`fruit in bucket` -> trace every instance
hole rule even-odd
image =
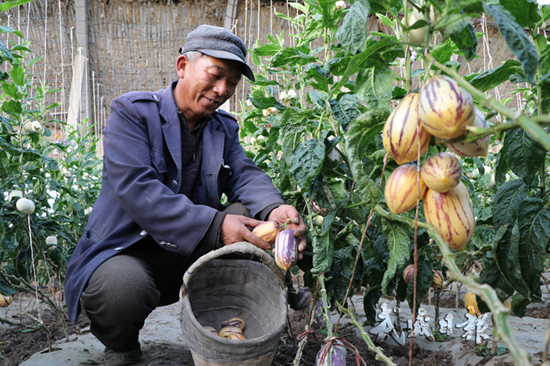
[[[274,244],[277,236],[280,231],[281,233],[281,228],[279,224],[276,220],[271,220],[263,222],[258,225],[253,229],[252,233],[261,238],[270,244]]]
[[[423,125],[429,133],[442,139],[453,139],[465,134],[467,131],[466,126],[473,124],[475,117],[475,110],[472,97],[469,93],[460,87],[454,80],[447,76],[443,75],[439,75],[431,78],[421,88],[419,92],[418,113]]]
[[[221,327],[223,328],[228,327],[236,327],[240,329],[242,331],[244,331],[245,326],[245,322],[241,319],[236,317],[224,321],[221,323]]]
[[[463,171],[462,166],[458,158],[454,155],[449,153],[444,152],[433,155],[423,163],[421,171],[421,176],[427,187],[438,192],[447,192],[457,186],[461,179]]]
[[[245,339],[244,334],[243,336],[242,331],[240,328],[233,326],[229,326],[222,328],[218,334],[219,336],[223,338],[234,339]]]
[[[386,203],[390,211],[394,214],[399,214],[408,211],[416,206],[417,197],[422,198],[426,189],[426,186],[421,176],[419,178],[419,184],[417,180],[418,175],[417,171],[417,167],[411,164],[404,164],[395,169],[387,180],[384,191]],[[418,184],[420,187],[420,193],[418,196]]]
[[[392,112],[386,121],[383,129],[382,136],[383,144],[386,151],[399,165],[409,162],[417,160],[418,152],[418,141],[420,138],[420,155],[424,154],[428,147],[431,136],[419,121],[418,108],[418,101],[419,95],[416,93],[411,93],[406,96]],[[419,131],[417,134],[417,126]]]
[[[284,270],[287,270],[291,268],[297,263],[298,255],[298,249],[299,239],[294,236],[294,230],[287,229],[280,232],[276,237],[274,252],[275,261],[280,268]]]

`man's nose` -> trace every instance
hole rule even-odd
[[[218,80],[214,86],[214,90],[218,95],[222,96],[222,97],[226,95],[228,89],[227,88],[227,81],[224,79],[220,79],[222,80]]]

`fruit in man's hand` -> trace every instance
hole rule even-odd
[[[427,187],[438,192],[447,192],[456,187],[461,180],[463,170],[459,159],[452,154],[444,152],[433,155],[423,163],[421,171],[421,176]]]
[[[467,142],[447,143],[446,146],[452,151],[458,155],[468,157],[487,156],[490,139],[489,135],[471,142]],[[489,124],[485,119],[485,117],[479,109],[475,108],[475,118],[473,123],[471,126],[475,127],[484,128],[489,128]]]
[[[416,206],[417,197],[422,198],[426,189],[426,186],[421,176],[418,177],[417,167],[411,164],[404,164],[395,169],[387,180],[384,191],[386,203],[390,211],[394,214],[399,214],[408,211]],[[420,188],[420,193],[418,196],[418,184]],[[417,177],[419,178],[419,185],[417,182]]]
[[[471,95],[457,84],[454,80],[447,76],[443,75],[439,75],[431,78],[421,88],[419,92],[419,116],[424,126],[429,133],[442,139],[453,139],[465,134],[467,131],[466,126],[473,124],[475,117],[475,109]]]
[[[472,237],[475,229],[475,217],[471,201],[466,187],[461,181],[455,188],[445,193],[441,193],[428,188],[424,196],[423,206],[425,218],[428,223],[432,224],[440,236],[448,243],[451,248],[462,252]]]
[[[274,255],[276,263],[280,268],[284,270],[288,270],[294,266],[297,262],[298,256],[298,249],[299,239],[294,236],[294,231],[289,229],[281,231],[277,236],[275,242]]]
[[[254,234],[270,244],[274,244],[278,233],[282,230],[279,224],[276,220],[266,221],[261,223],[254,228],[252,232]]]
[[[224,321],[221,323],[221,327],[223,328],[228,327],[230,326],[239,328],[242,331],[244,331],[245,326],[245,322],[241,319],[236,317]]]
[[[406,96],[392,112],[386,121],[383,129],[382,136],[383,144],[386,151],[399,165],[409,162],[417,160],[418,152],[418,141],[420,138],[420,155],[424,154],[428,147],[431,136],[419,121],[418,106],[419,95],[416,93],[411,93]]]

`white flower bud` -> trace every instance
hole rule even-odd
[[[346,8],[346,4],[345,1],[337,1],[335,4],[336,9],[344,9]]]
[[[287,96],[289,99],[296,98],[297,98],[297,94],[295,90],[292,89],[288,91]]]
[[[268,110],[270,111],[271,115],[277,115],[279,111],[276,107],[269,107]]]
[[[57,242],[57,238],[54,234],[53,236],[50,236],[46,237],[46,244],[55,244],[59,243]]]
[[[279,95],[279,100],[282,101],[286,100],[288,97],[287,98],[287,93],[285,91],[281,91]]]
[[[27,122],[23,125],[23,131],[26,132],[30,132],[32,129],[32,122],[29,121]]]
[[[33,201],[30,200],[26,198],[21,198],[17,201],[16,206],[18,210],[25,213],[29,215],[33,213],[35,209],[35,205],[34,205]]]
[[[267,117],[271,115],[271,113],[269,109],[264,109],[262,112],[264,117]]]
[[[18,190],[13,190],[15,191],[11,191],[8,196],[8,202],[9,202],[15,197],[20,197],[20,199],[23,195],[22,191]]]

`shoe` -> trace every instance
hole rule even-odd
[[[122,352],[115,352],[112,350],[105,348],[105,357],[106,365],[117,366],[133,365],[137,363],[141,360],[142,353],[140,349],[136,349],[128,351]]]

